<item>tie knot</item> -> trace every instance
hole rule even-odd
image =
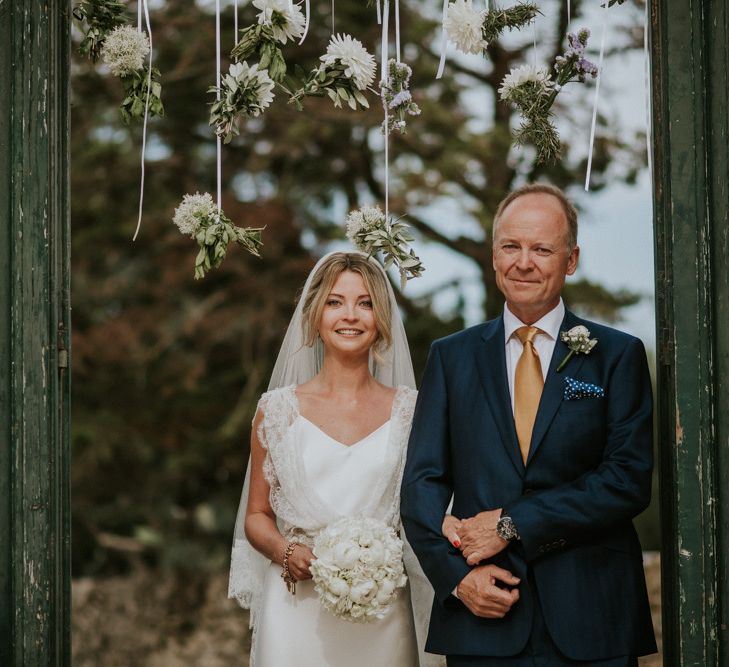
[[[543,332],[539,328],[532,326],[522,326],[515,331],[516,335],[519,339],[523,346],[528,342],[532,344],[536,335]]]

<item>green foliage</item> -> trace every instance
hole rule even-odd
[[[256,257],[260,256],[259,250],[262,245],[261,236],[262,229],[244,229],[237,227],[221,212],[217,221],[205,220],[195,237],[200,249],[195,261],[195,279],[203,278],[210,269],[219,267],[225,258],[229,243],[233,242],[241,245],[250,253]]]
[[[281,82],[286,77],[287,67],[283,54],[278,42],[273,35],[273,31],[271,25],[253,24],[244,29],[240,30],[240,40],[231,52],[231,56],[237,61],[246,61],[250,58],[256,57],[260,69],[267,69],[272,81]],[[276,21],[281,15],[277,12],[272,12],[272,21]]]
[[[161,97],[160,71],[154,66],[151,70],[151,79],[149,65],[143,69],[130,73],[122,78],[125,96],[119,107],[119,112],[123,122],[128,125],[133,119],[139,120],[144,118],[148,91],[149,89],[149,99],[148,116],[164,116],[164,109]],[[151,80],[151,88],[149,84]]]
[[[496,41],[502,34],[507,29],[511,30],[520,29],[528,25],[536,16],[541,14],[537,4],[529,2],[523,2],[506,9],[491,9],[486,14],[482,28],[483,39],[489,43]]]
[[[98,60],[103,42],[109,32],[127,22],[125,17],[127,6],[118,0],[83,0],[73,8],[73,15],[82,25],[81,29],[84,35],[79,47],[79,53],[90,57],[94,61]]]
[[[295,105],[297,110],[303,110],[302,100],[307,96],[317,97],[328,96],[336,108],[340,109],[345,103],[351,110],[355,111],[359,108],[368,110],[369,104],[363,92],[359,90],[352,79],[345,75],[346,66],[340,64],[335,65],[322,65],[311,72],[304,85],[292,93],[289,102]]]

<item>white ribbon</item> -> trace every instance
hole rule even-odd
[[[239,40],[238,35],[238,0],[234,0],[234,44],[237,46]]]
[[[653,165],[652,142],[651,88],[649,38],[648,28],[649,24],[649,3],[645,2],[645,9],[644,32],[644,79],[644,90],[646,125],[646,138],[647,160],[650,182],[653,183]]]
[[[335,4],[334,0],[331,0],[331,31],[333,37],[335,33]]]
[[[568,29],[571,22],[571,0],[567,0],[567,15]]]
[[[220,25],[221,21],[220,0],[216,0],[216,96],[216,100],[220,101],[221,75],[221,29]],[[222,207],[222,145],[220,136],[216,131],[216,167],[217,189],[217,206],[219,212]]]
[[[137,225],[133,237],[133,241],[135,241],[141,228],[141,224],[143,208],[145,176],[145,161],[147,130],[147,126],[152,77],[153,49],[151,24],[147,0],[139,0],[138,9],[138,31],[142,33],[141,20],[141,15],[143,10],[150,47],[149,56],[149,68],[147,80],[147,89],[143,125],[142,147],[141,154],[141,168],[140,193]]]
[[[382,20],[381,53],[381,87],[386,85],[388,77],[387,65],[388,57],[389,6],[389,0],[384,0]],[[384,177],[385,195],[385,217],[389,222],[389,109],[385,99],[383,97],[383,104],[385,117],[384,122],[385,173]]]
[[[382,18],[381,13],[381,9],[380,0],[376,0],[376,7],[377,25],[381,25]]]
[[[310,0],[305,0],[305,20],[304,31],[300,40],[299,45],[303,44],[308,32],[310,19]]]
[[[440,79],[443,74],[446,60],[447,44],[448,41],[447,34],[445,27],[445,22],[447,18],[449,0],[443,0],[442,21],[442,27],[440,49],[440,60],[438,70],[436,75],[436,79]]]
[[[605,43],[608,23],[607,18],[607,14],[609,7],[609,1],[605,0],[604,6],[601,41],[598,65],[598,70],[595,89],[591,127],[586,174],[584,188],[585,191],[589,191],[589,187],[591,174],[594,146],[600,85],[602,77]]]
[[[395,0],[394,6],[395,10],[395,29],[396,51],[396,57],[397,63],[401,63],[401,55],[400,32],[400,21],[399,0]]]

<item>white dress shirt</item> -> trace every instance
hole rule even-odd
[[[557,306],[532,325],[543,331],[534,337],[534,346],[540,361],[543,378],[546,378],[556,342],[565,313],[565,307],[561,298]],[[512,409],[514,409],[514,383],[516,366],[523,350],[523,345],[515,334],[516,330],[524,325],[509,309],[505,303],[503,317],[506,352],[506,366]]]

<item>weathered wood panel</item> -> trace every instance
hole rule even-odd
[[[0,0],[0,46],[3,66],[0,72],[0,200],[2,208],[2,237],[0,241],[0,309],[3,315],[0,327],[0,410],[0,607],[0,665],[70,665],[69,620],[70,550],[68,480],[68,415],[69,381],[64,350],[68,348],[69,310],[68,127],[68,86],[70,3],[66,1]]]
[[[652,8],[653,104],[655,128],[656,292],[658,329],[658,369],[663,539],[663,598],[665,665],[728,666],[726,605],[729,600],[729,574],[727,568],[729,505],[728,468],[729,358],[729,313],[727,191],[727,103],[728,99],[727,8],[724,1],[654,0]]]

